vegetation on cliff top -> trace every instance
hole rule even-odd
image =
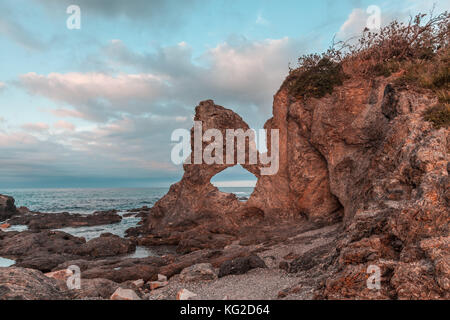
[[[344,80],[349,77],[376,77],[381,76],[388,77],[395,73],[400,74],[396,84],[409,84],[419,87],[433,90],[443,104],[448,104],[449,76],[449,63],[450,15],[447,11],[436,16],[432,14],[419,14],[405,23],[395,21],[375,32],[366,29],[358,40],[352,39],[335,43],[324,53],[320,55],[316,54],[301,56],[298,60],[298,65],[297,69],[291,69],[285,83],[291,95],[298,98],[305,98],[312,97],[319,98],[333,92],[334,87],[342,85]]]
[[[436,129],[438,129],[442,127],[448,127],[450,124],[450,105],[448,104],[438,104],[426,110],[424,114],[424,119],[427,121],[431,122]]]

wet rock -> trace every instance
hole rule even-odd
[[[41,272],[37,270],[28,269],[13,267],[8,268],[0,268],[0,300],[63,300],[68,299],[67,294],[61,290],[57,281],[47,277]]]
[[[256,268],[267,268],[267,267],[262,259],[255,255],[249,255],[251,256],[237,258],[232,260],[226,261],[221,265],[218,276],[223,277],[229,275],[234,275],[245,274],[250,270]]]
[[[207,280],[214,280],[218,277],[214,269],[210,263],[200,263],[202,264],[197,264],[183,269],[180,275],[179,279],[184,282],[198,281]]]
[[[74,252],[75,254],[81,256],[88,256],[91,258],[99,258],[124,254],[131,253],[135,251],[136,247],[133,241],[119,237],[119,236],[108,233],[104,233],[100,237],[92,239],[78,248]]]
[[[0,252],[0,256],[11,257],[17,261],[16,265],[21,267],[37,269],[44,272],[50,272],[53,268],[67,260],[71,260],[76,258],[74,252],[79,247],[85,243],[84,238],[75,237],[63,232],[57,231],[50,231],[46,230],[38,233],[28,231],[17,233],[13,233],[3,236],[1,241]]]
[[[117,223],[121,221],[122,217],[118,215],[116,210],[109,211],[99,211],[89,215],[75,214],[65,212],[61,213],[30,213],[21,215],[8,220],[12,224],[27,225],[31,231],[32,230],[59,229],[67,227],[79,227],[103,225]]]

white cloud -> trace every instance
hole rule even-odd
[[[55,114],[59,114],[63,116],[81,117],[87,119],[105,121],[117,111],[121,111],[131,113],[141,113],[147,110],[147,106],[160,97],[165,86],[163,80],[151,74],[121,74],[113,76],[102,73],[51,73],[47,76],[34,73],[28,73],[20,76],[20,83],[29,93],[44,96],[58,102],[63,102],[76,108],[76,110],[60,109],[52,111]]]
[[[261,25],[268,25],[269,23],[269,21],[265,19],[262,15],[262,13],[258,13],[257,18],[255,22],[256,24]]]
[[[64,130],[73,131],[75,130],[75,126],[71,123],[63,120],[60,120],[53,125],[54,128]]]
[[[50,127],[49,126],[48,124],[40,122],[36,122],[38,123],[28,123],[24,124],[21,126],[24,130],[34,132],[43,132],[48,131]]]
[[[365,10],[358,8],[354,8],[345,22],[344,22],[336,36],[340,39],[347,39],[351,37],[357,36],[361,34],[366,26],[369,15],[367,14]]]

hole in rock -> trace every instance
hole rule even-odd
[[[218,188],[221,192],[230,193],[234,193],[240,201],[247,201],[253,192],[256,184],[257,178],[253,174],[246,170],[240,165],[238,165],[227,169],[221,172],[216,175],[211,179],[211,183]]]

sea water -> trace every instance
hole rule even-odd
[[[15,203],[17,207],[23,206],[27,207],[32,211],[50,213],[71,212],[69,213],[91,214],[96,211],[102,211],[116,209],[123,218],[121,222],[113,224],[107,225],[74,228],[70,227],[61,229],[60,230],[78,237],[85,237],[87,241],[100,235],[107,232],[123,237],[127,229],[137,226],[141,219],[134,216],[123,216],[128,210],[142,207],[144,206],[151,207],[162,197],[168,192],[169,188],[130,188],[90,189],[74,188],[72,189],[0,189],[0,194],[11,196],[15,199]],[[221,191],[235,194],[239,199],[247,199],[251,194],[254,188],[228,188],[220,188]],[[26,226],[11,226],[8,231],[22,231],[26,230]]]

